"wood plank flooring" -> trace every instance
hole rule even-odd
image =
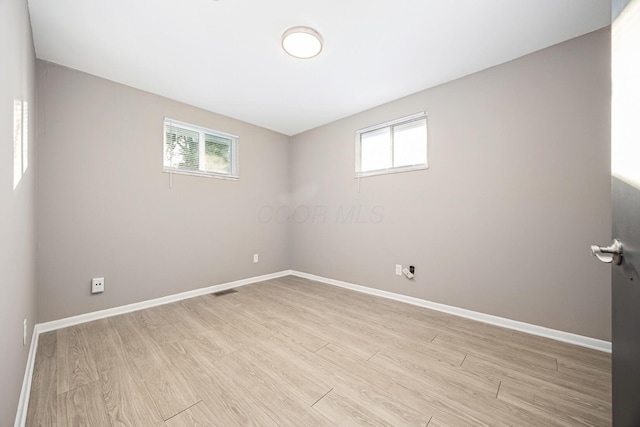
[[[233,426],[237,425],[284,426],[380,425],[385,426],[607,426],[611,424],[611,360],[607,354],[290,276],[238,288],[236,292],[217,296],[208,295],[41,334],[37,351],[26,426]]]

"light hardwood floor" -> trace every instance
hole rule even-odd
[[[392,426],[532,426],[577,425],[606,426],[611,424],[610,355],[496,327],[291,276],[246,286],[220,296],[208,295],[67,328],[40,335],[27,418],[27,426],[233,426],[237,425],[282,426],[369,425]]]

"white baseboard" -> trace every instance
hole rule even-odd
[[[107,309],[43,323],[35,324],[23,382],[14,427],[24,427],[26,420],[36,353],[39,335],[43,333],[96,320],[162,305],[198,296],[221,291],[267,280],[283,277],[292,274],[289,269],[278,272],[235,281],[154,299]]]
[[[14,427],[21,427],[25,426],[28,405],[35,361],[35,357],[37,350],[39,332],[38,331],[38,325],[36,324],[33,329],[32,338],[26,364],[24,377],[15,420]]]
[[[93,312],[38,324],[40,333],[42,333],[67,327],[100,319],[136,311],[148,308],[162,305],[198,296],[221,291],[267,280],[283,277],[291,274],[289,269],[278,272],[254,277],[184,292],[159,298]]]
[[[478,312],[399,294],[341,281],[298,271],[292,270],[291,275],[332,285],[368,294],[402,302],[442,312],[474,320],[555,340],[605,352],[611,353],[611,342],[557,330]]]

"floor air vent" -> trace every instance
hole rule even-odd
[[[212,295],[215,297],[219,297],[231,294],[237,293],[238,291],[234,289],[229,289],[221,291],[212,293],[211,295]]]

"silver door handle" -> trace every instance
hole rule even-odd
[[[609,246],[605,246],[591,245],[591,251],[592,255],[596,256],[599,260],[605,263],[610,263],[614,262],[616,265],[620,265],[622,263],[623,251],[622,243],[618,239],[614,239],[613,243]]]

